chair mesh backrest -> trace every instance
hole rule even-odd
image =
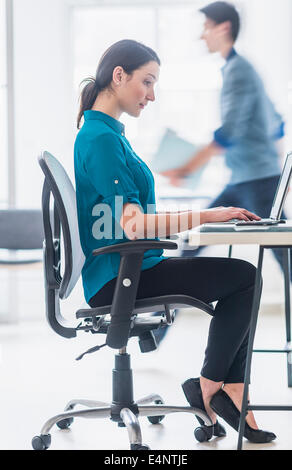
[[[67,173],[59,161],[48,152],[44,152],[41,159],[44,164],[42,166],[46,177],[46,181],[49,185],[58,209],[65,243],[71,242],[71,252],[72,266],[68,272],[68,268],[66,256],[66,245],[65,248],[65,270],[66,276],[63,277],[60,293],[60,298],[67,298],[75,286],[79,278],[85,261],[85,257],[81,248],[78,224],[76,197],[76,193],[72,183]],[[64,231],[70,232],[65,235]],[[46,171],[46,166],[48,171]]]

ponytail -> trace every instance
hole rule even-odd
[[[160,60],[154,50],[137,41],[125,39],[117,42],[108,48],[103,55],[99,63],[96,74],[96,78],[92,77],[84,80],[82,83],[87,82],[82,91],[81,96],[81,102],[80,109],[77,120],[77,126],[79,130],[80,123],[85,111],[92,109],[99,92],[111,87],[113,72],[116,66],[121,66],[125,72],[129,75],[150,61],[154,61],[160,66]]]
[[[93,76],[82,81],[82,83],[86,83],[81,93],[80,102],[81,102],[80,107],[80,108],[77,120],[77,127],[79,130],[80,126],[80,122],[86,110],[90,110],[92,108],[95,101],[100,90],[95,79],[94,80]]]

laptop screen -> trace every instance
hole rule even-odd
[[[288,192],[292,169],[292,152],[288,154],[279,182],[276,193],[274,199],[271,211],[270,218],[276,220],[280,219],[282,212],[285,200]]]

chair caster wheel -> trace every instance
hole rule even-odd
[[[165,418],[165,415],[160,415],[162,416],[153,416],[147,417],[148,421],[153,425],[158,424]],[[154,403],[158,405],[159,404],[163,404],[163,401],[161,400],[156,400]]]
[[[146,445],[140,444],[131,444],[131,450],[135,451],[138,450],[150,450],[150,447]]]
[[[202,443],[203,442],[209,441],[212,438],[213,434],[213,426],[209,426],[202,425],[204,426],[197,427],[194,432],[194,435],[197,441]]]
[[[56,423],[59,428],[63,430],[68,429],[70,427],[74,420],[74,418],[67,418],[65,419],[64,419]]]
[[[46,450],[50,447],[51,443],[51,436],[49,433],[48,435],[44,435],[36,436],[32,439],[32,446],[34,450]]]

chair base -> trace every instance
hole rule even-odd
[[[49,448],[51,444],[51,437],[50,432],[55,423],[61,429],[68,429],[76,418],[108,418],[115,422],[120,426],[127,428],[131,450],[146,450],[150,448],[143,444],[141,429],[138,417],[147,417],[151,424],[159,424],[166,415],[175,413],[186,412],[200,417],[204,422],[206,427],[212,426],[212,422],[208,415],[203,411],[199,409],[187,406],[175,406],[165,405],[163,400],[160,395],[152,394],[134,402],[133,398],[133,390],[132,371],[130,368],[130,356],[123,351],[123,352],[115,356],[115,367],[113,370],[113,400],[111,404],[98,401],[80,399],[72,400],[65,406],[65,411],[49,419],[42,428],[39,436],[35,436],[32,440],[32,447],[36,450],[45,450]],[[77,405],[85,407],[85,409],[78,410],[74,410]]]
[[[111,418],[112,410],[112,405],[96,407],[83,410],[73,411],[68,411],[55,416],[47,421],[43,427],[39,436],[35,436],[32,440],[32,446],[34,450],[47,450],[51,444],[51,439],[50,430],[56,423],[60,429],[68,429],[73,422],[74,418]],[[139,407],[139,401],[136,403],[139,416],[146,416],[149,420],[153,419],[153,424],[157,424],[161,422],[165,415],[175,413],[186,412],[201,417],[207,427],[211,426],[210,418],[203,411],[191,407],[175,406],[153,404],[149,406],[145,405]],[[132,412],[130,408],[126,407],[122,409],[120,414],[121,420],[118,424],[120,427],[121,423],[127,428],[131,450],[147,450],[150,448],[143,443],[140,424],[137,415]],[[144,404],[149,400],[150,404],[154,400],[163,401],[159,395],[152,395],[141,400]],[[80,404],[85,405],[86,400],[76,400],[69,403],[74,403],[74,406]]]

